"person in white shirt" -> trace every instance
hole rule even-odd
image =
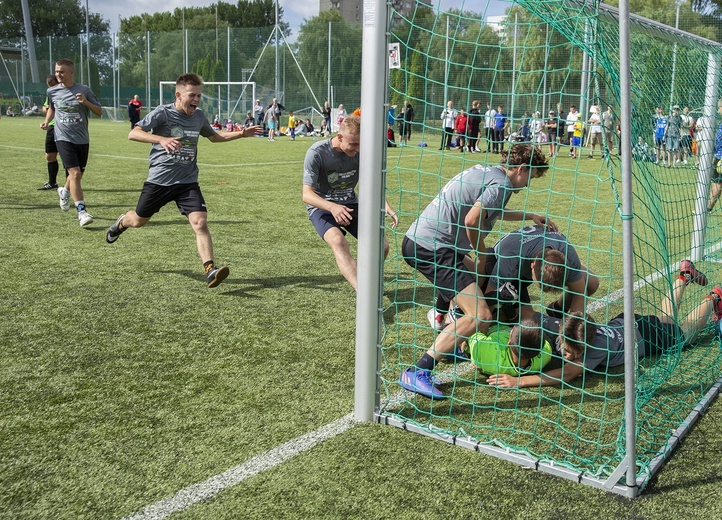
[[[595,147],[597,144],[601,153],[603,154],[602,130],[602,124],[599,112],[599,106],[592,106],[590,109],[591,114],[588,121],[590,128],[590,136],[589,140],[591,149],[588,158],[592,160]]]
[[[485,125],[485,134],[487,142],[487,153],[491,151],[491,143],[494,139],[494,119],[497,113],[495,109],[491,108],[490,102],[487,102],[487,110],[485,113],[485,117],[484,121]]]
[[[447,107],[441,112],[441,119],[444,132],[442,135],[441,145],[439,150],[444,150],[442,149],[451,150],[451,141],[453,137],[456,118],[458,113],[453,107],[453,102],[448,100]]]
[[[577,111],[575,106],[571,106],[569,112],[566,117],[566,129],[568,141],[571,144],[574,132],[574,127],[575,123],[579,120],[579,114]],[[570,147],[569,155],[571,158],[574,154],[574,150]]]

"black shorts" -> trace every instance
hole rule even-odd
[[[45,144],[45,153],[57,153],[58,151],[54,137],[54,125],[50,125],[46,131]]]
[[[309,217],[310,220],[320,237],[323,238],[327,231],[333,227],[340,229],[343,234],[349,233],[356,238],[358,238],[358,204],[343,204],[352,210],[351,215],[351,222],[345,226],[338,224],[332,214],[328,211],[320,209],[316,209]]]
[[[76,144],[66,141],[56,141],[56,145],[65,169],[80,168],[83,172],[87,164],[89,149],[89,144]]]
[[[488,282],[496,266],[498,260],[492,246],[486,249],[486,259],[485,272],[486,276],[481,284],[481,288],[484,293],[488,306],[491,308],[498,306],[504,315],[504,319],[509,320],[515,319],[521,312],[520,304],[530,304],[531,301],[528,289],[530,282],[517,280],[510,282],[511,286],[517,293],[517,300],[511,301],[503,296],[507,291],[502,288],[493,287],[489,287]]]
[[[468,271],[463,262],[466,255],[451,248],[443,248],[436,250],[428,250],[405,236],[402,243],[402,253],[407,264],[421,273],[448,299],[452,299],[465,288],[476,282],[476,276]]]
[[[181,214],[186,216],[190,213],[199,211],[206,212],[206,205],[198,183],[186,184],[179,184],[168,186],[164,186],[151,183],[145,182],[135,211],[141,218],[149,218],[171,201],[175,202]]]
[[[642,316],[635,313],[635,321],[637,328],[640,332],[642,338],[643,348],[643,356],[659,355],[674,348],[678,344],[684,341],[684,334],[681,328],[675,323],[662,323],[656,315],[648,315]],[[623,318],[624,314],[622,313],[615,318]]]

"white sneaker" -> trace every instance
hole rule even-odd
[[[686,166],[688,163],[688,162],[685,158],[684,163]]]
[[[94,219],[93,218],[87,211],[83,210],[82,210],[78,212],[78,218],[80,226],[83,227],[89,224],[93,223]]]
[[[436,330],[440,330],[444,328],[445,324],[445,314],[439,313],[436,309],[432,308],[427,312],[427,318],[432,328]]]
[[[67,211],[70,209],[70,195],[69,190],[64,187],[59,187],[58,189],[59,201],[59,205],[62,211]]]
[[[682,161],[679,159],[678,159],[674,162],[679,163]]]

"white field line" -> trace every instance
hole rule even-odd
[[[266,470],[270,469],[319,444],[344,432],[357,424],[351,413],[339,419],[305,435],[298,437],[258,455],[239,465],[199,483],[186,487],[171,497],[164,499],[145,507],[138,512],[124,518],[124,520],[160,520],[174,513],[182,511],[203,500],[213,497],[218,493]]]
[[[173,496],[156,502],[129,516],[123,518],[123,520],[160,520],[176,512],[180,512],[197,503],[212,497],[220,492],[262,472],[272,468],[321,443],[347,431],[358,423],[352,413],[314,431],[286,442],[220,474],[182,489]],[[475,368],[470,362],[460,366],[454,363],[447,372],[437,374],[437,379],[442,383],[451,381],[455,377],[471,372]],[[623,297],[623,288],[609,294],[606,298],[595,301],[588,305],[588,310],[593,312]],[[652,283],[677,268],[668,267],[666,271],[660,271],[651,274],[634,284],[635,291],[648,284]],[[400,390],[383,401],[384,406],[399,404],[405,398],[405,390]],[[722,248],[722,241],[708,248],[707,253]]]

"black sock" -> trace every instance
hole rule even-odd
[[[430,371],[434,369],[436,362],[434,358],[427,353],[423,353],[425,354],[417,361],[416,366],[417,369]]]
[[[47,163],[48,172],[49,184],[53,185],[57,184],[57,175],[59,171],[59,164],[57,160],[56,161]]]
[[[214,266],[214,261],[212,260],[208,261],[203,263],[205,273],[207,274]]]

